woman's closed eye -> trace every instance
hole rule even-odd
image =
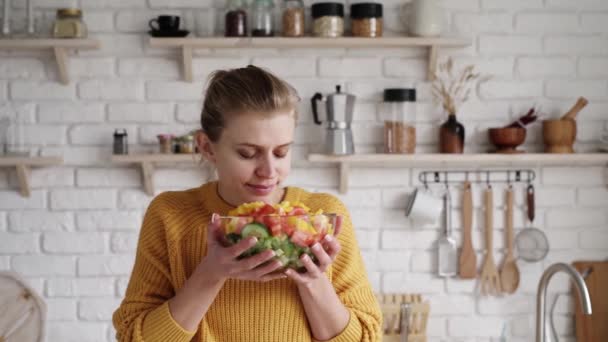
[[[253,151],[243,150],[237,150],[238,153],[241,158],[246,159],[253,159],[257,156],[257,152]],[[277,158],[285,158],[289,152],[289,147],[282,147],[278,149],[276,149],[273,153],[273,155]]]

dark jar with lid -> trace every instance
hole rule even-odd
[[[358,3],[351,5],[351,13],[352,35],[358,37],[381,37],[383,30],[383,8],[382,4],[376,3]]]
[[[389,88],[384,90],[384,100],[382,114],[384,121],[384,153],[390,153],[411,154],[415,152],[416,144],[416,130],[415,126],[416,116],[416,90],[412,88]]]
[[[113,154],[120,155],[124,155],[128,154],[128,135],[126,129],[116,129],[114,133],[113,150]]]
[[[319,37],[339,37],[343,36],[344,30],[344,7],[342,3],[330,2],[321,2],[313,4],[311,9],[313,20],[313,35]]]
[[[225,17],[225,37],[247,37],[247,18],[246,5],[243,0],[230,0],[228,8]]]

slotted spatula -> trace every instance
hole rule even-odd
[[[458,270],[458,263],[457,250],[455,242],[451,235],[451,201],[449,187],[446,186],[446,192],[444,197],[445,227],[445,231],[438,241],[438,275],[444,277],[448,277],[456,275]]]

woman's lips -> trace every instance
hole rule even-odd
[[[246,184],[247,188],[256,195],[259,196],[265,196],[269,194],[274,190],[275,186],[275,184],[269,185]]]

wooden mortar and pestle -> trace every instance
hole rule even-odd
[[[543,132],[543,138],[546,153],[574,153],[573,145],[576,139],[576,115],[588,104],[588,100],[583,97],[579,97],[579,98],[573,107],[559,119],[543,120],[542,124]]]

